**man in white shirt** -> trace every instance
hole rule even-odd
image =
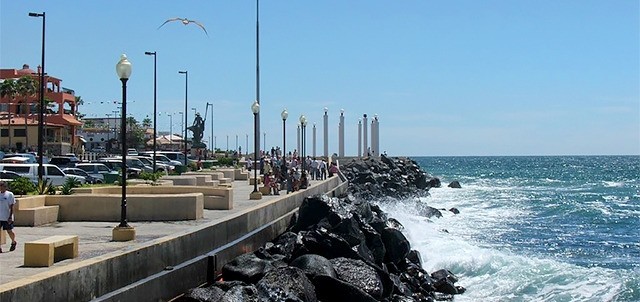
[[[9,251],[13,251],[16,249],[17,243],[15,239],[15,235],[13,231],[13,207],[15,203],[15,199],[13,193],[7,190],[7,185],[5,181],[0,181],[0,231],[6,230],[9,236],[12,241]],[[0,253],[2,253],[2,249],[0,247]]]

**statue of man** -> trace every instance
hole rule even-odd
[[[203,136],[204,130],[204,121],[200,115],[201,114],[197,113],[192,126],[188,127],[189,130],[192,131],[193,135],[193,145],[200,144]]]

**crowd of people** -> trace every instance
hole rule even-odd
[[[246,166],[249,171],[255,168],[259,170],[259,174],[263,175],[265,187],[270,188],[270,192],[275,195],[279,195],[279,191],[286,189],[287,194],[298,190],[307,188],[309,185],[309,180],[324,180],[332,176],[338,172],[338,166],[334,163],[328,164],[326,159],[307,156],[304,159],[299,156],[296,150],[284,156],[282,154],[279,149],[272,148],[270,152],[262,154],[258,162],[254,163],[252,158],[247,159]]]

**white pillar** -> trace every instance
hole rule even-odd
[[[368,132],[367,113],[363,114],[363,151],[362,155],[367,156],[369,146],[368,143]]]
[[[374,117],[375,123],[375,142],[374,146],[375,150],[375,155],[379,157],[380,157],[381,153],[380,148],[380,142],[379,135],[380,137],[379,126],[379,121],[377,113]]]
[[[339,131],[339,143],[338,154],[340,157],[344,157],[344,109],[341,109],[338,133]]]
[[[371,148],[370,146],[371,153],[370,151],[372,157],[373,156],[377,155],[377,153],[375,149],[375,126],[376,126],[375,122],[375,118],[371,120],[371,129],[370,133],[371,139]]]
[[[357,156],[359,159],[362,155],[362,119],[359,119],[358,122],[358,151]]]
[[[326,106],[324,109],[324,122],[323,126],[324,134],[323,144],[324,150],[323,148],[325,158],[328,158],[329,152],[328,141],[328,109]]]
[[[316,125],[314,122],[312,130],[312,150],[313,148],[312,156],[315,157],[316,157]]]

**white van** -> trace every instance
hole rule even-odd
[[[61,169],[54,165],[50,164],[43,164],[44,171],[43,178],[51,182],[55,186],[59,186],[63,185],[68,178],[73,178],[77,180],[82,184],[86,184],[86,180],[83,176],[70,175],[64,173]],[[0,170],[11,171],[28,178],[34,183],[38,183],[38,164],[10,164],[0,163]]]

